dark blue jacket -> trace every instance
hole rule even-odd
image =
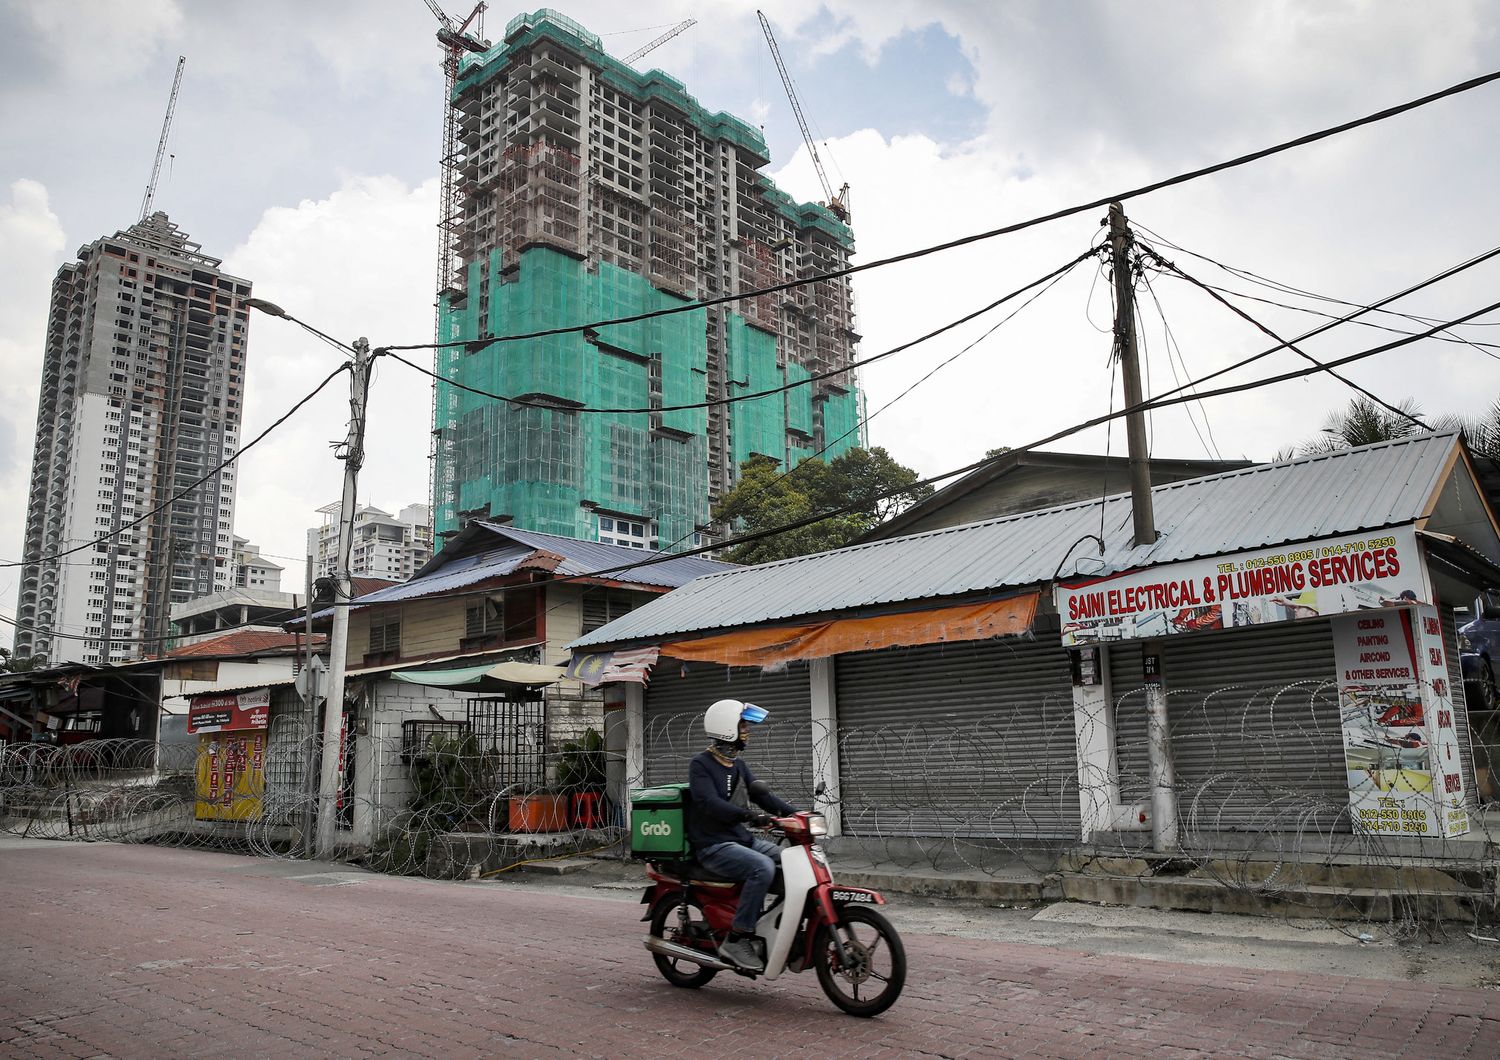
[[[731,801],[737,789],[744,786],[748,802],[753,802],[767,813],[784,816],[794,813],[796,809],[768,791],[757,797],[749,795],[749,788],[756,778],[746,763],[739,758],[726,768],[710,751],[704,750],[691,760],[689,770],[691,804],[688,815],[688,834],[694,850],[726,842],[734,842],[748,846],[753,839],[744,824],[756,815],[756,811]]]

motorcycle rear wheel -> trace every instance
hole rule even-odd
[[[687,899],[688,923],[684,932],[678,916],[678,908],[685,902],[682,894],[672,894],[661,900],[653,910],[650,928],[652,935],[686,946],[711,950],[715,948],[713,934],[700,903]],[[657,954],[652,954],[656,967],[665,979],[674,986],[689,989],[696,989],[706,984],[714,978],[718,970]]]
[[[868,1018],[886,1011],[900,997],[906,974],[906,958],[903,945],[893,926],[877,911],[861,906],[846,906],[839,911],[842,921],[841,932],[847,946],[853,950],[854,960],[849,967],[842,966],[830,924],[820,927],[814,943],[813,960],[820,985],[830,1000],[848,1014]]]

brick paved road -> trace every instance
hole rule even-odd
[[[907,934],[910,970],[906,994],[890,1014],[868,1022],[841,1015],[824,1000],[811,974],[761,985],[723,974],[701,992],[676,991],[659,979],[641,945],[640,906],[613,898],[566,897],[550,891],[390,878],[196,851],[0,841],[0,1054],[9,1056],[410,1055],[765,1056],[815,1050],[838,1056],[1220,1056],[1492,1058],[1500,1055],[1500,992],[1096,956],[1046,947]]]

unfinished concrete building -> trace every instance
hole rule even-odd
[[[80,248],[77,261],[61,267],[52,286],[23,553],[15,650],[20,657],[43,653],[51,660],[108,663],[160,648],[156,639],[168,636],[171,605],[232,586],[235,470],[212,470],[239,446],[250,282],[228,275],[160,211],[128,228]]]
[[[736,117],[707,111],[675,80],[658,70],[641,73],[606,54],[598,37],[561,15],[545,10],[511,20],[499,44],[461,60],[453,95],[444,210],[445,288],[439,292],[440,338],[473,340],[643,313],[833,270],[848,264],[852,232],[831,208],[794,202],[760,171],[770,160],[762,134]],[[440,383],[434,393],[434,524],[439,534],[450,534],[477,516],[555,534],[646,548],[683,549],[705,540],[712,502],[733,484],[741,461],[760,453],[789,465],[817,452],[829,459],[861,443],[859,391],[850,365],[856,341],[850,283],[844,278],[711,307],[573,334],[439,351],[437,374],[476,390],[529,400],[539,407],[518,407]],[[673,408],[796,385],[825,372],[828,377],[759,398],[706,408]],[[650,410],[628,414],[579,411],[587,407]]]

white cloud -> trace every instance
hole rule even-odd
[[[390,177],[352,177],[329,198],[267,211],[246,242],[225,259],[225,270],[252,280],[256,296],[278,304],[289,313],[345,343],[364,335],[375,345],[426,341],[433,329],[432,289],[436,259],[437,181],[411,188]],[[305,529],[322,521],[315,509],[340,498],[343,468],[328,444],[346,436],[349,388],[346,375],[334,381],[321,395],[242,459],[235,531],[281,559],[288,591],[301,591],[302,569],[285,558],[305,554]],[[426,379],[406,367],[384,358],[377,362],[368,415],[367,458],[360,480],[359,500],[391,510],[426,500],[430,387]],[[251,324],[244,437],[247,441],[281,415],[339,364],[344,355],[293,324],[257,313]],[[404,356],[425,364],[431,357],[418,351]]]
[[[0,495],[7,499],[0,510],[0,559],[20,560],[42,358],[51,279],[61,261],[65,238],[60,222],[50,207],[47,189],[36,181],[24,179],[10,184],[8,201],[0,205],[0,245],[7,249],[0,257],[0,288],[6,295],[0,302],[0,435]],[[17,581],[14,568],[0,570],[0,613],[14,614]],[[0,644],[8,645],[12,639],[9,625],[0,629]]]
[[[68,76],[85,83],[138,72],[151,66],[156,55],[169,48],[182,29],[184,15],[176,0],[132,0],[127,4],[111,0],[69,0],[63,4],[47,0],[22,0],[22,11],[54,53],[68,57]]]

